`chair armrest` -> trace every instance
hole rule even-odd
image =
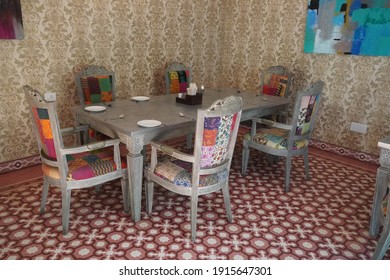
[[[270,126],[287,130],[291,130],[292,129],[292,125],[289,125],[271,120],[259,118],[254,118],[253,117],[252,122],[260,123],[265,125]]]
[[[118,139],[110,139],[110,140],[95,142],[85,145],[69,148],[65,148],[61,149],[61,154],[64,155],[70,154],[74,154],[101,149],[106,147],[115,146],[118,150],[119,153],[119,146],[120,140]]]
[[[81,125],[77,126],[64,128],[61,129],[61,134],[63,135],[72,134],[80,132],[87,131],[89,127],[88,125]]]
[[[151,146],[162,152],[175,158],[184,161],[194,163],[194,156],[189,154],[187,154],[160,142],[152,141],[151,144]]]

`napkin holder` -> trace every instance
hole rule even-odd
[[[202,99],[203,95],[201,92],[197,92],[196,95],[190,95],[186,94],[183,98],[176,97],[176,102],[179,103],[189,105],[198,105],[202,104]]]

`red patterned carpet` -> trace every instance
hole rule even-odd
[[[252,152],[247,176],[241,176],[241,145],[238,143],[230,177],[231,200],[234,220],[231,224],[227,222],[221,193],[203,196],[199,200],[197,240],[191,243],[189,233],[189,199],[156,187],[154,211],[149,217],[142,208],[141,221],[135,224],[123,211],[119,181],[104,185],[99,194],[92,188],[72,192],[70,233],[63,237],[61,229],[61,196],[58,188],[51,188],[45,214],[39,214],[42,179],[36,179],[13,187],[0,193],[0,259],[138,259],[169,260],[196,259],[200,260],[255,259],[371,259],[377,241],[369,237],[368,230],[376,174],[321,157],[310,155],[311,180],[305,181],[302,159],[293,159],[291,191],[285,194],[283,187],[283,161],[268,167],[265,157],[256,152]]]

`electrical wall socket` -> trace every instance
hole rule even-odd
[[[367,125],[353,122],[351,122],[350,131],[351,131],[359,133],[366,134],[367,132]]]
[[[52,92],[46,92],[44,95],[44,99],[47,101],[55,101],[56,99],[56,93]]]

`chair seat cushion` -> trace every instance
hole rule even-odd
[[[158,176],[166,180],[179,187],[192,187],[192,165],[193,164],[178,160],[169,161],[171,160],[167,160],[163,162],[158,164],[153,172]],[[199,182],[199,187],[203,187],[213,185],[221,182],[226,180],[228,176],[227,170],[224,170],[215,174],[205,175],[201,175]]]
[[[78,153],[80,154],[67,155],[67,159],[68,163],[69,171],[67,175],[67,180],[71,181],[76,180],[82,180],[92,178],[101,175],[107,174],[116,170],[116,165],[113,158],[113,148],[106,148],[98,150],[89,152]],[[60,176],[58,168],[43,163],[42,168],[44,174],[48,176],[56,179],[60,179]],[[126,160],[124,156],[121,161],[122,168],[126,168]]]
[[[287,140],[289,131],[284,129],[274,128],[260,128],[257,132],[253,139],[253,142],[259,144],[276,149],[283,150],[287,150]],[[309,141],[305,139],[306,140],[298,140],[294,142],[293,150],[300,149],[306,147],[309,143]],[[251,137],[249,133],[244,136],[244,139],[249,141]]]

